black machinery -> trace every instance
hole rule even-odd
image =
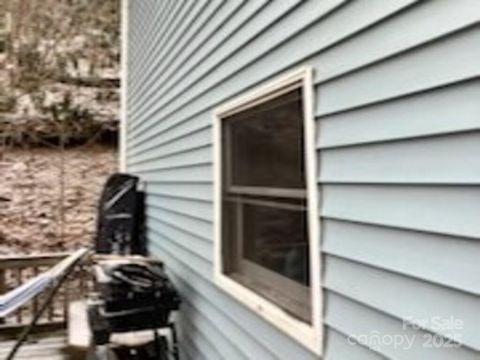
[[[126,257],[118,259],[101,261],[94,267],[98,293],[95,299],[90,300],[88,310],[89,320],[93,335],[94,344],[97,346],[109,344],[111,333],[123,333],[151,329],[155,339],[142,350],[152,354],[135,357],[133,353],[124,359],[167,359],[167,353],[171,353],[174,359],[178,359],[177,339],[174,325],[170,320],[171,312],[179,308],[180,300],[175,289],[165,274],[162,263],[142,257]],[[165,336],[158,336],[158,329],[169,329],[172,346],[169,348]],[[133,349],[136,354],[140,349]],[[127,353],[127,348],[122,350]]]
[[[107,182],[99,206],[98,231],[96,241],[97,252],[107,254],[95,266],[96,291],[88,303],[88,317],[93,336],[94,348],[109,347],[111,335],[115,333],[124,333],[152,330],[153,340],[139,347],[131,346],[116,347],[111,349],[116,359],[163,360],[179,358],[176,333],[170,314],[179,308],[180,300],[175,289],[165,273],[163,265],[160,261],[134,254],[143,253],[143,210],[142,197],[136,190],[138,179],[126,174],[115,174]],[[97,352],[96,359],[111,359]]]

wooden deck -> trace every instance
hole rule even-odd
[[[39,320],[33,332],[17,353],[14,360],[75,360],[85,359],[85,353],[75,353],[67,344],[68,309],[71,303],[84,297],[91,287],[90,264],[86,262],[79,263],[74,271],[67,279],[54,298],[50,305]],[[4,293],[19,286],[30,278],[50,268],[70,254],[62,253],[60,254],[45,254],[25,256],[12,256],[0,257],[0,294]],[[2,320],[0,324],[0,360],[5,359],[14,345],[16,339],[24,328],[29,324],[33,316],[44,302],[47,294],[42,294],[30,302]]]
[[[70,360],[79,359],[79,357],[67,352],[67,343],[66,332],[61,330],[51,333],[32,336],[20,349],[15,357],[15,360]],[[15,339],[10,340],[0,340],[0,359],[5,359],[15,343]]]
[[[76,269],[63,285],[25,343],[20,348],[16,355],[14,360],[85,360],[90,346],[90,340],[84,300],[86,295],[92,288],[91,263],[83,262],[78,264]],[[11,257],[0,257],[0,294],[8,291],[19,286],[33,276],[56,264],[68,254],[44,254],[42,255]],[[4,360],[14,346],[18,337],[44,302],[46,294],[42,294],[4,319],[0,324],[0,360]],[[154,339],[152,331],[145,331],[137,333],[113,334],[111,338],[111,343],[121,346],[133,346],[146,343]]]

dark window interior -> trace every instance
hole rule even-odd
[[[305,321],[310,321],[309,278],[309,253],[304,145],[303,108],[301,87],[223,119],[222,120],[222,230],[223,268],[225,272],[239,282],[272,301],[295,316]]]

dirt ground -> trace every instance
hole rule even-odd
[[[94,233],[98,198],[108,175],[116,171],[118,162],[115,147],[97,145],[93,147],[66,149],[63,158],[57,149],[39,148],[26,150],[15,148],[0,154],[0,255],[18,253],[58,252],[74,249],[85,244],[91,244]],[[62,177],[64,185],[62,198]],[[62,163],[64,170],[62,174]]]

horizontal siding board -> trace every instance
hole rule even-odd
[[[201,54],[208,53],[212,49],[207,46],[213,42],[213,39],[219,36],[224,36],[231,29],[234,22],[229,20],[236,19],[244,19],[241,14],[247,14],[246,18],[248,18],[249,11],[252,13],[259,10],[265,3],[264,1],[258,1],[252,6],[252,10],[249,9],[250,4],[242,0],[230,0],[228,1],[223,1],[219,9],[213,16],[208,13],[204,13],[209,17],[207,21],[200,31],[193,30],[194,36],[186,42],[184,47],[175,52],[169,53],[170,61],[164,61],[156,68],[155,73],[151,76],[151,80],[155,80],[154,85],[166,82],[172,76],[177,75],[177,70],[182,72],[188,69],[190,70],[194,68],[193,60],[201,58]]]
[[[152,155],[152,151],[144,152],[138,155],[134,154],[129,154],[129,161],[134,163],[144,162],[152,159],[152,156],[163,157],[179,153],[183,151],[187,151],[205,146],[211,144],[212,140],[212,132],[210,128],[190,132],[182,136],[163,143],[156,146]]]
[[[321,84],[316,92],[316,116],[322,116],[409,94],[452,83],[462,80],[480,76],[480,25],[477,25],[452,36],[446,37],[422,47],[367,68],[331,82]]]
[[[190,56],[189,61],[185,62],[180,70],[170,73],[166,72],[166,77],[162,76],[155,79],[152,89],[159,92],[160,97],[164,95],[178,83],[185,82],[194,70],[203,63],[214,61],[213,54],[222,55],[221,50],[224,56],[230,55],[228,53],[225,55],[226,50],[233,51],[232,47],[236,46],[239,47],[254,36],[257,29],[255,19],[257,15],[266,16],[263,13],[264,8],[271,12],[273,18],[280,16],[286,10],[297,4],[290,1],[286,4],[280,7],[271,4],[266,0],[261,1],[248,2],[231,18],[222,30],[215,33],[210,38],[200,49]],[[137,94],[134,91],[132,98],[139,101],[133,102],[137,105],[132,109],[137,114],[138,109],[146,106],[145,102],[150,100],[142,97],[136,98]],[[230,48],[223,48],[223,44],[228,44]],[[220,57],[218,61],[224,60]]]
[[[206,299],[199,293],[182,279],[173,274],[172,279],[185,299],[190,303],[189,299],[195,299],[195,301],[188,304],[199,313],[210,320],[214,326],[222,332],[224,337],[228,337],[230,339],[235,339],[237,343],[250,359],[254,358],[269,359],[276,359],[276,357],[260,344],[255,341],[252,341],[250,333],[241,328],[234,322],[219,311],[211,303],[209,299]],[[224,329],[230,329],[231,333],[225,334]]]
[[[408,138],[438,134],[480,129],[480,103],[478,99],[480,92],[480,79],[475,81],[461,82],[457,84],[416,95],[402,98],[334,115],[323,117],[317,121],[317,145],[319,149],[341,146]]]
[[[185,328],[188,328],[188,335],[184,335],[193,343],[196,349],[199,353],[201,357],[210,360],[223,360],[223,359],[215,345],[211,341],[208,334],[202,332],[196,324],[192,323],[188,317],[184,316],[180,313],[177,317],[177,322]]]
[[[343,334],[333,329],[327,328],[326,335],[326,343],[325,348],[326,350],[324,358],[326,360],[335,360],[339,359],[344,360],[385,360],[386,358],[375,352],[357,343]]]
[[[199,272],[200,269],[206,269],[203,265],[197,264],[195,258],[190,258],[187,252],[170,243],[159,241],[154,241],[151,246],[151,252],[161,259],[165,259],[165,263],[172,272],[194,288],[198,292],[208,299],[215,308],[233,321],[244,330],[252,334],[251,341],[257,341],[263,345],[279,359],[315,359],[316,357],[286,335],[279,331],[272,325],[261,319],[234,299],[228,296],[221,290],[211,283],[213,277],[206,275],[205,271]]]
[[[137,72],[131,74],[137,78],[138,78],[138,83],[142,83],[145,78],[145,67],[149,66],[151,59],[155,58],[168,40],[171,34],[175,29],[177,22],[181,20],[185,13],[194,5],[194,1],[184,1],[180,2],[173,2],[163,21],[159,22],[153,22],[152,31],[152,35],[144,37],[147,42],[148,46],[142,46],[143,51],[142,54],[143,61],[141,61]],[[147,41],[151,40],[151,42]]]
[[[190,109],[192,102],[183,107],[178,107],[179,111],[175,112],[175,116],[163,118],[161,114],[155,114],[150,120],[153,126],[149,130],[140,135],[133,135],[133,128],[129,144],[129,153],[136,154],[146,147],[151,150],[153,146],[147,146],[149,141],[155,141],[156,135],[174,122],[184,121],[183,113],[193,116],[204,111],[208,106],[213,106],[227,97],[235,95],[239,89],[245,89],[258,83],[260,79],[265,78],[268,74],[272,75],[298,62],[303,51],[305,57],[315,51],[311,46],[311,38],[315,35],[317,47],[320,49],[351,35],[351,33],[363,28],[414,2],[412,1],[400,1],[393,3],[389,3],[387,7],[383,6],[381,1],[370,2],[369,10],[365,11],[365,5],[360,2],[356,2],[339,11],[326,18],[324,22],[320,22],[307,32],[298,35],[299,39],[293,39],[289,42],[260,58],[250,67],[222,83],[217,84],[217,88],[208,92],[209,98],[215,98],[214,102],[194,98],[196,103],[201,104],[202,109]],[[347,18],[348,27],[343,28],[341,33],[336,25],[338,19],[335,15]],[[201,81],[200,85],[205,86],[205,82]],[[361,17],[358,13],[363,9]],[[218,78],[213,79],[218,83]],[[133,119],[128,121],[132,123]]]
[[[480,239],[480,206],[480,188],[473,186],[454,187],[450,186],[364,185],[325,185],[322,189],[322,215],[328,218],[348,220],[437,233],[442,233],[446,235],[469,237],[473,239]]]
[[[177,270],[186,270],[181,268],[175,268],[169,266],[173,259],[180,261],[182,266],[187,266],[197,278],[201,278],[208,282],[212,282],[211,275],[213,271],[212,263],[199,256],[190,250],[187,244],[179,244],[172,241],[160,233],[153,229],[149,233],[152,240],[149,244],[149,249],[150,253],[165,262],[167,265],[169,272],[173,272],[177,276],[181,276]]]
[[[480,15],[478,11],[478,2],[474,0],[457,1],[454,7],[449,0],[436,0],[434,1],[420,1],[414,6],[409,7],[401,13],[386,19],[378,25],[360,33],[350,39],[330,48],[311,59],[311,64],[316,68],[315,82],[322,83],[337,77],[405,51],[409,51],[418,46],[429,42],[476,23],[480,21]],[[364,12],[369,12],[370,1],[360,1],[359,6],[365,6]]]
[[[212,182],[213,173],[211,164],[206,165],[187,166],[180,168],[164,169],[136,171],[132,173],[139,175],[144,180],[148,182],[150,181],[155,182],[176,182],[180,183],[189,182]]]
[[[129,32],[136,30],[136,38],[128,43],[129,49],[128,60],[132,62],[132,66],[128,68],[128,75],[132,77],[131,86],[129,94],[142,83],[143,77],[139,69],[144,70],[149,65],[147,61],[155,50],[157,45],[165,32],[168,19],[174,14],[175,5],[179,6],[178,2],[170,0],[159,2],[154,0],[155,7],[147,11],[140,11],[133,19],[130,11],[128,15],[129,23]],[[145,22],[149,27],[149,31],[142,30]],[[133,99],[129,95],[129,101]]]
[[[151,53],[156,50],[156,45],[164,36],[169,22],[180,8],[180,5],[174,1],[165,1],[165,7],[157,1],[149,1],[149,7],[140,12],[135,23],[145,23],[145,28],[138,32],[136,41],[132,45],[142,51],[130,53],[133,57],[132,60],[137,63],[136,72],[132,73],[136,75],[138,70],[144,67]]]
[[[190,216],[168,210],[161,207],[156,204],[151,204],[150,202],[148,209],[148,214],[164,221],[170,224],[175,224],[182,227],[182,229],[191,233],[194,235],[203,239],[213,241],[213,224],[211,220],[207,221]]]
[[[177,330],[178,336],[179,342],[178,340],[179,346],[179,352],[181,359],[194,360],[206,360],[201,354],[200,356],[198,349],[195,348],[194,345],[191,340],[189,340],[188,336],[184,336]]]
[[[323,118],[317,122],[317,144],[320,149],[325,148],[416,137],[423,137],[427,135],[466,131],[480,129],[480,103],[476,101],[480,93],[480,81],[471,81],[466,83],[425,93],[414,97],[404,98],[345,113]],[[137,147],[129,154],[131,166],[160,156],[156,149],[163,146],[166,152],[191,148],[204,145],[211,144],[212,139],[210,126],[212,121],[210,113],[195,117],[190,121],[186,121],[161,136],[154,137],[152,141]],[[188,142],[185,138],[191,139],[191,147]],[[144,153],[136,157],[136,153]]]
[[[207,86],[211,86],[210,83],[218,81],[223,74],[238,70],[238,62],[249,61],[252,49],[258,51],[263,48],[252,45],[257,42],[268,34],[272,34],[274,28],[279,31],[278,23],[285,23],[285,14],[292,14],[292,16],[298,12],[309,6],[296,0],[289,0],[282,2],[271,2],[248,23],[243,27],[241,32],[236,33],[229,41],[225,43],[215,52],[215,56],[205,60],[197,66],[180,81],[175,84],[175,86],[181,86],[178,96],[181,94],[182,100],[189,98],[190,94],[199,90],[203,92],[202,87]],[[140,109],[136,112],[144,119],[139,119],[139,125],[137,128],[141,133],[149,125],[150,115],[160,109],[164,106],[168,108],[170,104],[168,100],[176,100],[174,95],[177,91],[169,91],[161,102],[152,102],[144,109]],[[282,33],[270,38],[271,42],[282,40]],[[282,31],[291,31],[292,25],[284,27]],[[301,26],[302,23],[293,25],[293,27]],[[146,115],[143,110],[147,111]],[[272,46],[275,44],[267,44]],[[330,0],[327,3],[333,2]]]
[[[191,133],[194,133],[209,127],[212,125],[213,119],[212,113],[209,108],[207,111],[203,112],[179,122],[173,118],[167,119],[161,123],[157,124],[155,127],[155,131],[153,131],[140,143],[136,146],[131,148],[128,155],[132,157],[136,154],[144,152],[150,152],[163,143],[168,143],[181,138]]]
[[[246,13],[249,7],[243,0],[235,0],[231,1],[222,1],[219,9],[214,15],[207,11],[203,12],[201,16],[208,16],[208,22],[203,25],[201,29],[190,28],[188,32],[193,32],[193,36],[189,37],[184,46],[177,44],[176,51],[171,51],[166,58],[161,60],[155,59],[150,64],[154,66],[154,70],[150,77],[136,88],[132,95],[142,92],[139,101],[145,101],[144,97],[147,93],[151,94],[157,88],[158,84],[165,84],[170,77],[178,74],[178,72],[183,72],[188,68],[193,69],[193,65],[192,61],[205,51],[208,53],[208,44],[214,42],[212,41],[225,33],[232,24],[235,18],[242,18],[242,13]],[[258,9],[265,3],[262,1],[254,3],[252,9]],[[209,3],[216,5],[213,1]]]
[[[160,25],[164,25],[168,17],[172,15],[173,6],[176,5],[174,1],[170,0],[160,3],[156,1],[148,0],[144,2],[144,7],[132,15],[135,17],[132,18],[134,26],[129,26],[129,31],[132,30],[139,29],[135,33],[136,38],[129,45],[135,48],[144,50],[141,52],[136,53],[132,52],[129,57],[137,64],[139,59],[143,58],[146,54],[146,51],[151,51],[154,44],[151,40],[158,40],[151,38],[156,34],[161,35],[165,29],[157,27]],[[130,6],[131,9],[137,9],[137,6]]]
[[[473,360],[478,359],[478,352],[464,347],[456,348],[443,346],[439,347],[431,347],[425,346],[426,340],[431,333],[409,327],[404,327],[402,322],[395,318],[348,298],[328,290],[326,300],[327,304],[326,315],[326,323],[331,327],[360,341],[389,359],[404,360],[420,359],[425,360]],[[388,341],[395,336],[401,336],[405,342],[397,346]],[[378,341],[379,335],[384,337],[379,340],[387,339],[387,341]],[[413,341],[411,346],[406,341]]]
[[[153,1],[147,1],[143,2],[144,5],[148,5],[148,7],[144,9],[140,9],[136,6],[132,6],[130,3],[128,4],[129,36],[129,54],[128,58],[129,64],[129,78],[133,80],[128,83],[133,85],[135,82],[135,78],[130,76],[137,70],[145,53],[149,49],[148,42],[151,38],[153,25],[160,23],[169,12],[165,11],[173,2],[168,0],[161,3]]]
[[[329,27],[323,30],[317,28],[315,47],[311,47],[311,37],[304,36],[305,32],[301,30],[309,24],[303,21],[299,22],[294,28],[285,27],[284,22],[293,22],[292,18],[286,16],[283,22],[278,22],[276,26],[263,33],[256,42],[252,42],[247,50],[252,52],[244,55],[239,54],[234,58],[242,58],[245,63],[242,68],[232,68],[233,73],[228,75],[215,73],[223,71],[224,66],[211,73],[208,79],[204,79],[197,86],[189,88],[172,102],[165,106],[158,103],[151,108],[151,113],[146,115],[149,120],[131,132],[131,145],[141,142],[147,131],[151,131],[153,125],[174,113],[179,120],[200,112],[209,107],[214,106],[239,92],[257,84],[268,77],[299,63],[302,59],[349,36],[394,12],[398,11],[414,1],[400,1],[383,3],[373,1],[368,13],[350,13],[351,17],[340,30],[336,22],[328,21]],[[319,18],[329,7],[325,5],[313,5],[317,2],[306,2],[304,6],[312,6],[312,17],[315,13]],[[279,37],[283,31],[290,31],[292,36],[297,36],[288,41],[284,38]],[[346,8],[350,6],[356,7],[358,2],[352,2]],[[278,43],[283,45],[273,49],[273,45]],[[326,17],[326,21],[332,18],[336,13]],[[277,31],[282,25],[286,30]],[[256,46],[260,42],[263,46]],[[315,6],[320,7],[315,11]],[[293,12],[292,17],[297,13]]]
[[[246,359],[248,358],[239,350],[238,343],[233,342],[231,338],[227,337],[223,334],[222,329],[218,329],[216,325],[212,321],[210,316],[206,316],[201,313],[194,307],[190,303],[187,296],[184,296],[184,300],[182,304],[181,317],[185,319],[188,319],[189,327],[196,327],[203,334],[208,334],[208,339],[219,355],[220,360],[224,358],[224,354],[228,354],[229,358],[237,360]]]
[[[179,344],[180,356],[184,356],[187,355],[190,359],[195,360],[208,360],[203,354],[201,350],[199,349],[195,343],[199,340],[198,339],[192,340],[190,336],[190,331],[181,331],[189,328],[188,323],[182,322],[182,318],[179,316],[176,320],[177,326],[180,330],[179,335]]]
[[[160,218],[155,216],[154,212],[150,211],[149,213],[149,217],[146,222],[146,225],[149,230],[157,232],[170,241],[175,243],[181,246],[183,244],[188,244],[189,250],[193,253],[207,261],[212,262],[212,246],[211,242],[196,236],[189,232],[179,228],[173,224],[167,222]]]
[[[323,231],[323,241],[322,249],[325,253],[402,274],[452,288],[475,295],[480,296],[480,269],[477,262],[480,257],[480,243],[469,239],[439,235],[434,234],[351,222],[331,220],[326,220],[322,223]]]
[[[462,1],[453,10],[447,1],[424,2],[419,6],[410,9],[400,16],[389,19],[382,25],[365,32],[361,35],[321,53],[320,55],[312,59],[312,64],[316,65],[318,81],[324,81],[326,77],[334,76],[358,67],[357,63],[349,65],[348,61],[358,62],[362,60],[362,56],[367,56],[377,60],[389,52],[385,46],[394,46],[390,52],[395,53],[404,48],[408,48],[431,38],[440,36],[450,31],[472,23],[479,16],[471,9],[476,6],[476,0],[471,1]],[[435,12],[436,16],[424,16],[424,12],[429,13]],[[381,37],[382,41],[372,41],[375,36]],[[367,45],[376,47],[372,49],[364,50]],[[448,16],[449,21],[442,21],[443,16]],[[354,49],[346,45],[351,43]],[[133,150],[139,150],[141,144]],[[335,60],[342,57],[341,62]],[[420,36],[419,31],[423,34],[424,38]],[[328,53],[331,58],[325,57]],[[423,21],[417,20],[423,17]],[[392,35],[396,37],[392,41]],[[359,47],[363,51],[357,51]],[[432,110],[436,107],[428,107]],[[457,122],[448,122],[452,124]]]
[[[144,98],[137,102],[137,107],[133,108],[137,116],[143,116],[139,120],[136,116],[133,121],[137,122],[136,130],[144,128],[138,124],[141,120],[146,118],[143,113],[145,109],[150,109],[162,106],[181,94],[199,83],[205,81],[205,75],[210,74],[215,68],[233,56],[232,55],[274,23],[280,18],[300,4],[298,0],[288,0],[278,3],[270,2],[252,17],[247,19],[248,21],[242,25],[241,31],[235,32],[227,40],[223,38],[222,46],[215,49],[214,56],[210,53],[208,58],[204,59],[188,72],[181,77],[176,77],[163,84],[163,90],[158,94],[164,98],[158,105],[152,107],[152,99]],[[172,91],[176,86],[182,86],[181,91]],[[131,94],[134,99],[136,94]],[[151,115],[151,112],[146,113]]]
[[[166,40],[163,44],[159,44],[155,46],[156,51],[147,61],[144,68],[140,70],[138,75],[143,84],[150,81],[153,76],[153,72],[159,69],[153,64],[160,64],[164,65],[168,62],[168,58],[174,53],[175,48],[180,47],[191,37],[192,31],[199,31],[199,27],[204,23],[205,17],[211,15],[212,10],[216,9],[220,4],[220,0],[202,0],[198,1],[185,1],[188,5],[179,13],[178,18],[179,23],[170,26],[171,33],[166,35]],[[151,91],[145,91],[144,96],[149,96]]]
[[[319,176],[322,183],[397,183],[406,184],[410,183],[429,184],[480,184],[480,131],[444,136],[422,138],[405,141],[399,141],[359,146],[325,149],[319,153],[320,165]]]
[[[204,360],[206,359],[198,354],[197,355],[198,350],[194,349],[193,344],[189,341],[187,337],[182,337],[181,335],[177,335],[178,339],[179,349],[179,354],[182,359],[191,360],[197,359],[200,360]],[[178,331],[177,329],[177,333],[179,333]]]
[[[208,164],[212,163],[212,149],[210,145],[207,146],[195,147],[191,149],[185,149],[176,153],[164,155],[158,155],[150,159],[147,159],[139,163],[129,165],[132,172],[145,170],[149,171],[156,170],[161,170],[170,168],[183,167],[191,165],[195,165]]]
[[[213,221],[213,204],[201,201],[188,200],[184,199],[169,197],[153,194],[148,194],[146,202],[147,206],[151,204],[171,211],[183,214],[199,219],[207,221]]]
[[[152,9],[149,11],[142,11],[136,23],[146,22],[148,27],[148,28],[139,33],[139,37],[137,47],[140,51],[138,52],[129,52],[134,58],[132,59],[137,65],[134,72],[129,72],[137,78],[141,79],[144,77],[138,75],[139,70],[148,64],[147,61],[151,55],[157,48],[157,44],[160,44],[165,35],[166,31],[168,31],[168,25],[174,20],[175,16],[187,2],[180,3],[173,1],[169,1],[164,11],[159,14],[158,9]],[[157,19],[146,21],[143,19],[149,19],[155,14],[160,15],[164,15]]]
[[[185,198],[189,198],[206,201],[213,201],[213,184],[200,184],[196,183],[188,184],[162,184],[148,183],[148,193],[155,194],[167,196],[176,196]]]
[[[426,330],[461,343],[480,352],[480,341],[478,335],[480,331],[480,297],[415,279],[336,257],[326,256],[326,263],[325,286],[330,290],[379,310],[397,318],[402,322],[412,320],[427,320],[425,326]],[[442,328],[435,323],[434,317],[441,319],[448,319],[453,318],[462,322],[460,329]]]

